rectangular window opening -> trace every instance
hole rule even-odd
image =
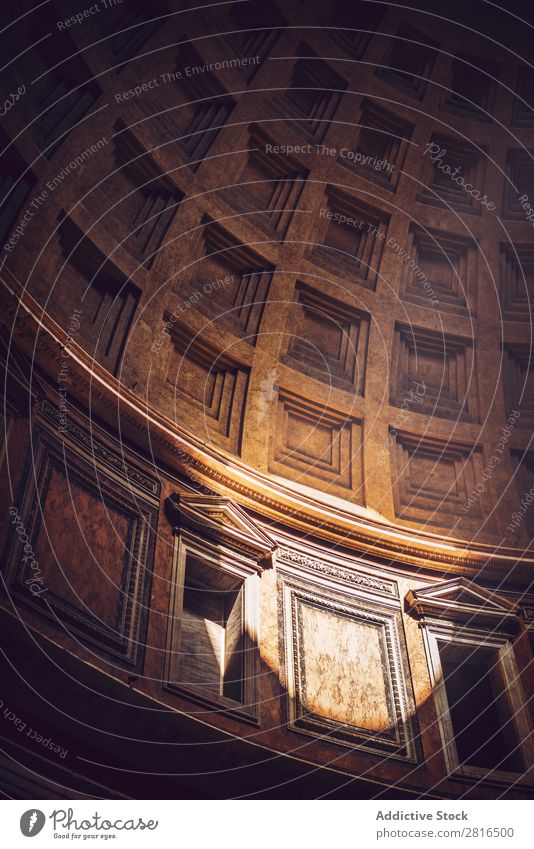
[[[497,649],[451,642],[445,643],[438,642],[443,678],[458,757],[460,765],[510,772],[523,772],[524,766],[510,704],[506,692],[506,687],[500,667]]]
[[[223,697],[239,703],[244,703],[244,644],[243,621],[244,581],[227,574],[194,559],[189,559],[185,569],[184,590],[181,620],[181,634],[178,667],[178,683],[205,691],[207,695]]]

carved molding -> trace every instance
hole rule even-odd
[[[22,501],[17,510],[31,549],[31,558],[23,557],[25,547],[13,528],[8,546],[6,581],[9,593],[22,600],[53,625],[68,634],[75,634],[96,648],[98,652],[110,655],[137,670],[142,670],[152,569],[154,537],[157,518],[157,506],[140,498],[138,492],[132,494],[127,477],[123,477],[121,486],[116,476],[109,476],[80,453],[46,431],[36,426],[32,448],[32,462],[26,467],[27,480]],[[111,565],[121,571],[117,584],[110,578],[110,592],[104,597],[107,604],[113,589],[118,597],[112,623],[108,621],[99,606],[104,599],[97,589],[88,586],[78,564],[58,558],[56,549],[61,547],[67,515],[60,515],[57,527],[46,516],[48,496],[58,499],[57,486],[52,485],[54,478],[65,482],[75,524],[71,532],[83,535],[85,543],[83,551],[90,558],[95,557],[92,546],[96,544],[90,523],[86,526],[87,517],[76,513],[76,492],[88,500],[84,512],[89,513],[91,502],[103,505],[107,515],[118,517],[118,527],[125,526],[126,535],[117,545],[122,565],[116,560]],[[47,585],[46,576],[49,572],[53,583],[63,588],[59,593]],[[41,560],[38,554],[39,545],[44,545],[45,559]]]
[[[294,563],[331,578],[340,580],[344,583],[359,586],[385,595],[398,597],[398,590],[395,582],[387,581],[342,567],[331,564],[298,551],[282,547],[279,554],[279,560]]]
[[[260,573],[265,569],[274,565],[278,548],[277,543],[256,524],[232,499],[219,496],[210,496],[188,495],[175,493],[166,499],[165,506],[167,517],[178,533],[185,528],[196,532],[202,537],[240,552],[251,559],[256,565],[255,570]]]
[[[29,417],[31,408],[37,399],[43,396],[44,392],[41,383],[37,377],[29,359],[20,351],[6,328],[0,325],[0,371],[3,388],[3,396],[7,416],[11,418],[24,417]]]
[[[406,658],[400,635],[402,631],[400,610],[393,610],[336,593],[315,592],[316,588],[284,577],[280,583],[284,636],[285,673],[288,694],[289,728],[331,742],[411,762],[417,761],[413,724],[414,706],[411,685],[405,676]],[[323,689],[320,684],[324,655],[328,654],[326,642],[317,656],[307,646],[306,630],[310,625],[305,623],[306,616],[304,608],[308,608],[308,617],[318,616],[317,627],[321,622],[321,616],[334,617],[331,627],[339,629],[338,637],[354,650],[354,669],[347,669],[346,664],[339,671],[339,681],[333,692],[338,693],[331,708],[317,712],[312,710]],[[368,696],[369,679],[362,671],[362,681],[357,681],[357,668],[366,669],[360,663],[362,647],[368,645],[374,631],[375,651],[380,653],[380,669],[370,660],[375,690],[374,695]],[[336,719],[335,712],[350,712],[349,702],[353,703],[356,713],[365,716],[365,700],[369,700],[369,714],[367,727]],[[383,728],[371,729],[373,708],[387,718]],[[362,627],[362,642],[359,650],[353,639]],[[332,683],[333,670],[328,668],[328,682]],[[353,690],[361,684],[361,698]],[[365,636],[367,628],[373,629],[368,640]],[[381,689],[384,696],[376,701]],[[307,679],[312,674],[313,683]],[[351,682],[350,674],[356,676]]]
[[[348,547],[379,557],[393,558],[404,564],[476,576],[483,570],[487,578],[499,579],[513,566],[517,583],[530,583],[533,559],[517,548],[468,543],[453,538],[443,539],[443,534],[420,531],[414,540],[414,532],[393,523],[384,523],[379,520],[335,507],[325,510],[315,500],[304,494],[296,496],[293,487],[271,479],[218,450],[207,450],[194,433],[189,433],[114,378],[77,344],[69,342],[73,399],[89,392],[93,413],[112,426],[119,414],[123,433],[135,444],[145,445],[148,427],[152,446],[159,459],[187,473],[193,470],[198,479],[228,495],[239,496],[241,503],[262,511],[266,518],[284,522],[286,526],[314,533],[322,538],[338,541],[341,534]],[[62,359],[62,349],[69,341],[66,333],[4,268],[2,276],[5,288],[1,298],[4,321],[9,324],[20,348],[27,354],[33,354],[37,365],[55,378]],[[35,349],[36,335],[40,345]]]
[[[449,580],[421,589],[409,591],[406,597],[406,604],[409,612],[423,621],[436,621],[468,625],[478,629],[489,629],[497,631],[516,631],[519,625],[517,606],[506,598],[484,588],[465,578],[461,577]]]
[[[91,423],[91,434],[70,417],[69,417],[65,426],[67,438],[76,443],[82,450],[86,451],[92,461],[97,460],[101,462],[136,486],[141,488],[149,494],[159,499],[161,488],[159,481],[144,474],[133,465],[125,460],[123,448],[120,455],[112,451],[94,436],[94,423]],[[61,423],[59,409],[46,399],[41,403],[40,414],[41,418],[57,426]]]

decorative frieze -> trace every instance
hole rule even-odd
[[[300,551],[287,548],[281,548],[278,559],[282,562],[291,562],[324,576],[341,582],[347,585],[352,585],[388,596],[398,597],[398,591],[396,582],[382,579],[313,557]]]

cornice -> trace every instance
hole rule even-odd
[[[519,627],[519,610],[516,605],[500,595],[487,590],[464,578],[460,577],[417,590],[410,590],[407,594],[405,600],[408,612],[423,622],[437,622],[478,627],[490,627],[496,630],[515,632]]]
[[[279,523],[287,528],[380,558],[422,568],[497,581],[506,579],[520,585],[531,580],[534,556],[520,549],[472,543],[404,527],[370,516],[365,509],[343,504],[337,498],[326,504],[321,493],[296,491],[292,484],[253,469],[226,452],[206,445],[194,434],[188,432],[136,394],[103,368],[85,351],[44,311],[42,307],[7,270],[3,268],[1,298],[3,316],[18,346],[42,372],[54,381],[67,346],[69,353],[69,390],[71,396],[114,430],[120,420],[122,438],[128,438],[142,453],[148,446],[158,462],[179,471],[215,492],[229,497],[267,520]]]
[[[188,528],[205,538],[211,538],[216,542],[242,552],[256,563],[259,572],[274,565],[278,544],[238,506],[232,499],[220,496],[203,496],[175,493],[166,498],[165,505],[167,517],[178,533],[184,528]]]

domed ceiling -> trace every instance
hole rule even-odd
[[[31,89],[7,115],[10,167],[17,170],[20,203],[4,228],[5,268],[69,337],[72,346],[80,345],[146,408],[157,411],[208,456],[245,477],[257,474],[272,486],[379,521],[475,542],[526,546],[533,519],[518,512],[534,482],[531,342],[534,176],[530,151],[534,122],[528,74],[505,46],[497,51],[489,36],[478,38],[474,57],[470,30],[437,17],[371,3],[278,4],[257,2],[190,11],[168,2],[159,20],[141,3],[114,7],[60,29],[51,43],[35,32]],[[20,56],[14,66],[24,87],[29,59]]]

